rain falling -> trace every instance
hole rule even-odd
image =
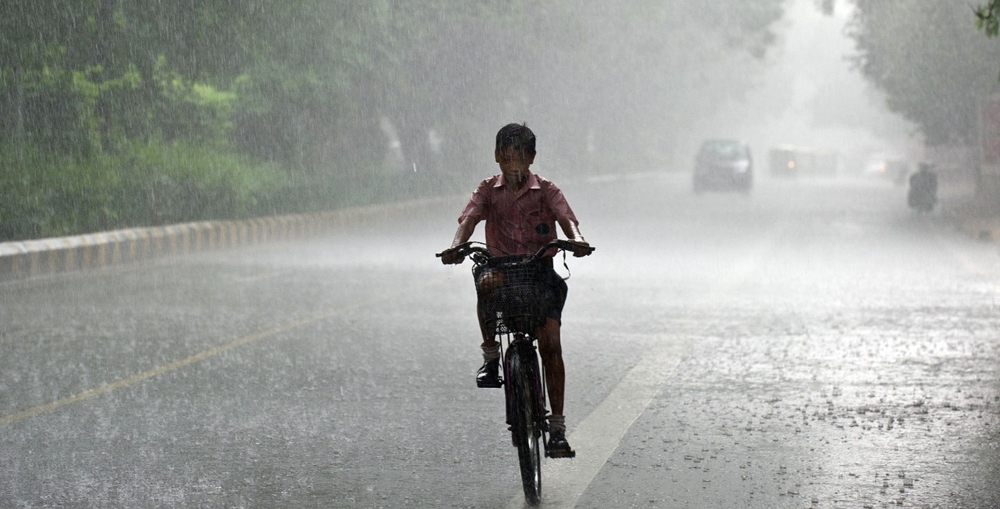
[[[1000,254],[1000,0],[798,0],[446,1],[248,0],[240,2],[85,0],[70,2],[3,0],[0,14],[0,507],[342,507],[963,508],[1000,507]]]

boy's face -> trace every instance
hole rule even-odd
[[[495,160],[498,163],[506,181],[519,184],[523,183],[527,178],[529,168],[533,161],[535,155],[526,153],[512,148],[507,148],[506,150],[495,150]]]

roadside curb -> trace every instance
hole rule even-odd
[[[976,240],[987,242],[993,242],[1000,241],[1000,216],[964,212],[960,212],[953,213],[952,221],[958,231]]]
[[[332,229],[372,221],[385,221],[402,214],[411,214],[415,211],[459,200],[455,195],[393,203],[355,207],[314,214],[298,214],[268,217],[239,221],[206,221],[145,228],[135,228],[73,236],[0,243],[0,280],[8,280],[123,264],[167,256],[258,245],[271,242],[306,238]]]
[[[1000,241],[1000,213],[994,203],[976,193],[975,189],[964,189],[964,192],[956,193],[949,197],[949,207],[942,207],[942,210],[957,231],[973,239],[984,242],[995,242]]]
[[[982,241],[995,242],[1000,240],[1000,227],[997,220],[991,222],[985,221],[967,221],[959,225],[959,230],[973,238]]]

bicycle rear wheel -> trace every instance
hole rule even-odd
[[[507,381],[512,392],[510,403],[513,407],[509,413],[512,417],[511,428],[514,435],[513,440],[517,448],[523,488],[526,500],[532,505],[537,504],[541,498],[541,456],[540,440],[542,432],[539,425],[537,392],[538,374],[537,362],[532,346],[525,343],[519,351],[508,350],[508,369],[509,377]]]

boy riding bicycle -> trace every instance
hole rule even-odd
[[[548,242],[557,238],[555,227],[557,222],[570,242],[575,243],[574,256],[585,256],[590,253],[589,245],[580,233],[576,217],[559,188],[552,182],[529,171],[535,156],[535,135],[525,124],[507,124],[496,135],[495,158],[502,173],[481,181],[459,218],[459,225],[451,247],[440,254],[444,264],[458,264],[464,260],[453,248],[468,241],[480,221],[486,220],[486,244],[494,256],[531,255]],[[552,268],[552,254],[543,258],[543,293],[546,297],[545,323],[536,331],[552,412],[549,418],[549,442],[545,448],[550,457],[573,457],[575,453],[567,442],[563,409],[565,374],[560,341],[561,313],[567,293],[567,284]],[[493,335],[488,333],[480,315],[484,364],[478,371],[476,379],[478,387],[499,387],[500,344]]]

